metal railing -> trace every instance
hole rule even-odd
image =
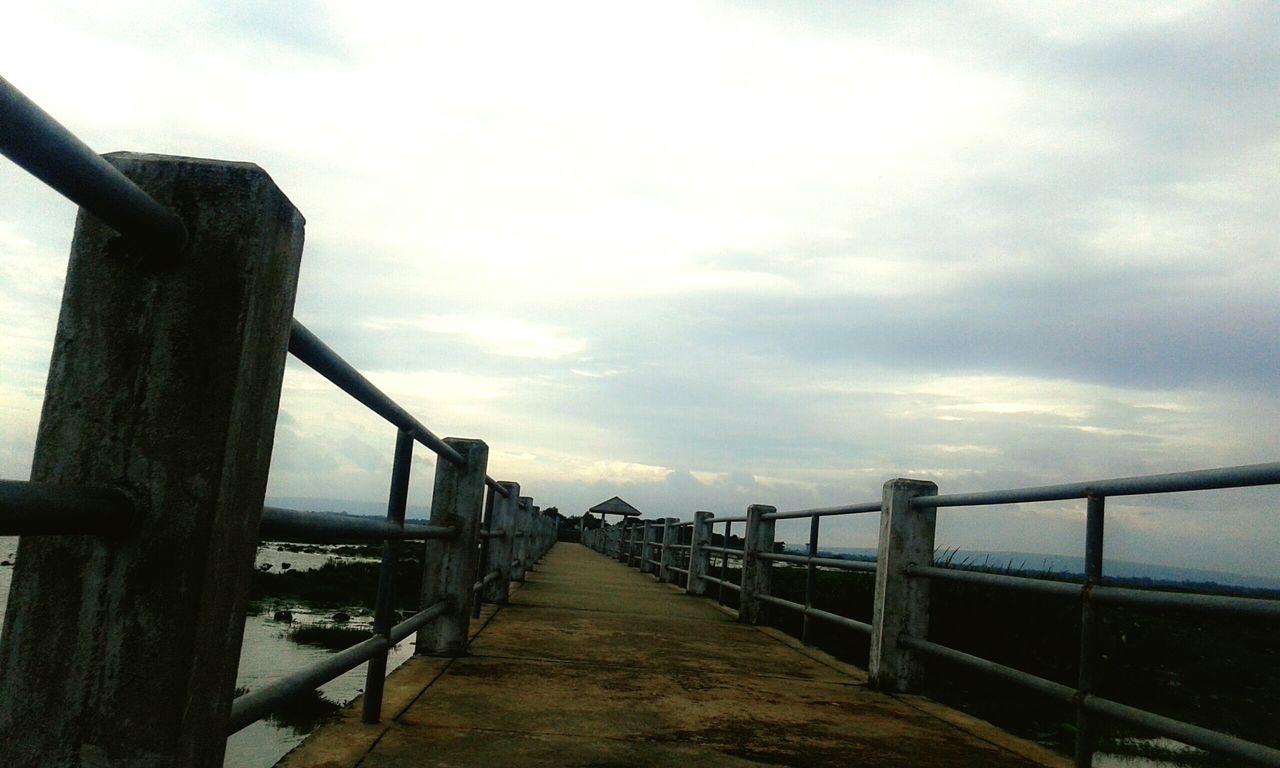
[[[261,171],[245,164],[143,156],[99,156],[5,80],[0,79],[0,152],[81,207],[31,482],[0,480],[0,534],[22,536],[0,659],[0,743],[10,744],[7,765],[55,763],[57,750],[90,742],[114,754],[172,762],[180,748],[192,765],[220,765],[224,739],[291,699],[368,661],[363,719],[379,721],[388,649],[416,633],[419,653],[457,655],[467,642],[467,620],[486,599],[497,604],[555,542],[556,524],[513,484],[486,475],[487,447],[480,441],[439,437],[291,316],[301,242],[301,217]],[[309,667],[231,700],[253,550],[260,538],[294,542],[384,542],[371,637]],[[382,520],[262,507],[286,350],[397,428],[386,519]],[[425,541],[422,608],[395,624],[395,573],[405,541]],[[438,455],[430,524],[404,522],[414,443]],[[51,659],[72,669],[112,664],[118,681],[58,689],[40,678]],[[104,412],[90,415],[103,451],[77,444],[83,437],[57,424],[60,403],[107,402]],[[85,637],[106,637],[105,645],[85,643],[40,615],[52,605],[73,615],[102,615],[104,627],[77,626]],[[76,324],[86,318],[87,328],[106,327],[103,352],[77,347]],[[184,449],[195,443],[221,463],[186,466]],[[141,712],[179,712],[153,729],[137,729]],[[150,656],[168,662],[170,640],[181,645],[189,637],[188,653],[160,669]],[[186,475],[175,480],[189,501],[174,509],[167,471]],[[39,562],[55,551],[72,557],[55,573]],[[75,378],[84,355],[108,373]],[[149,414],[111,432],[113,418],[144,411]],[[149,326],[143,342],[129,335],[130,323]],[[177,577],[154,567],[178,556]],[[76,598],[99,601],[85,608],[62,605]],[[219,391],[223,370],[241,376]],[[113,347],[112,324],[121,326],[123,341]],[[150,310],[154,296],[174,304]],[[122,315],[97,306],[126,304]],[[227,210],[208,210],[214,199]],[[75,574],[76,557],[87,565]]]
[[[1280,484],[1280,462],[1208,470],[976,493],[938,495],[932,482],[901,480],[886,482],[880,501],[833,507],[782,512],[754,504],[745,516],[718,516],[699,511],[691,521],[636,521],[589,530],[582,543],[603,552],[615,528],[618,541],[639,540],[659,553],[645,554],[642,563],[668,562],[667,549],[686,555],[686,568],[656,572],[661,580],[682,584],[688,594],[708,595],[710,585],[718,589],[716,597],[723,606],[726,588],[738,592],[739,620],[759,624],[766,605],[802,615],[801,641],[810,643],[810,620],[818,620],[868,636],[871,642],[867,668],[873,686],[891,692],[918,691],[923,681],[922,655],[988,675],[1070,706],[1076,711],[1074,764],[1090,767],[1097,744],[1098,717],[1164,736],[1204,750],[1260,765],[1280,767],[1280,750],[1098,696],[1098,605],[1125,606],[1280,619],[1280,600],[1115,586],[1102,583],[1105,498],[1112,496],[1159,494]],[[933,579],[1079,599],[1081,628],[1076,683],[1069,686],[928,640],[929,590],[918,588]],[[1085,573],[1082,583],[940,566],[934,563],[934,523],[937,508],[1069,500],[1086,499]],[[877,559],[873,562],[820,556],[818,545],[821,518],[871,513],[882,515]],[[815,576],[818,569],[876,574],[871,624],[814,607]],[[770,572],[774,563],[806,567],[803,604],[772,594]],[[774,521],[809,518],[809,535],[805,554],[774,551]],[[685,528],[693,533],[690,544],[677,544],[669,535],[656,539],[651,531]],[[734,522],[746,525],[742,548],[730,546]],[[740,561],[739,582],[726,578],[730,558]],[[712,544],[715,524],[724,524],[720,545]],[[719,576],[710,575],[718,560]]]

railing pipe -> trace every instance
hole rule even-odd
[[[287,701],[297,696],[302,695],[331,680],[351,670],[380,653],[385,653],[390,646],[387,636],[375,635],[370,638],[332,655],[309,667],[276,680],[256,690],[239,697],[234,701],[227,731],[228,735],[233,734],[262,718]]]
[[[410,524],[399,526],[385,520],[332,513],[310,512],[272,507],[264,507],[262,515],[262,523],[259,530],[259,539],[263,541],[287,541],[295,543],[326,543],[358,541],[452,539],[457,536],[457,530],[449,526]]]
[[[783,562],[842,570],[868,572],[875,572],[877,568],[876,561],[865,561],[828,557],[815,557],[786,553],[767,553],[759,556],[763,559],[779,562]]]
[[[292,321],[289,343],[289,352],[358,401],[397,427],[412,432],[416,440],[456,466],[463,466],[465,461],[459,452],[448,445],[403,408],[374,385],[349,363],[330,348],[296,319]]]
[[[6,80],[0,77],[0,152],[24,169],[134,243],[168,262],[176,261],[187,245],[188,235],[182,220],[100,156]]]
[[[1280,484],[1280,462],[1275,462],[1215,469],[1103,480],[995,491],[940,495],[924,501],[913,502],[913,506],[969,506],[1024,503],[1085,498],[1091,495],[1112,496],[1168,493]]]
[[[0,535],[12,536],[59,535],[83,534],[92,535],[123,534],[135,523],[137,516],[133,501],[121,491],[111,488],[0,480]]]
[[[767,519],[775,520],[855,514],[879,512],[881,508],[881,501],[876,501],[856,504],[771,513]]]

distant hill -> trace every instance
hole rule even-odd
[[[1179,567],[1107,559],[1104,563],[1104,576],[1125,581],[1146,579],[1157,584],[1213,584],[1251,589],[1280,590],[1280,577],[1266,577],[1211,570]],[[975,566],[983,569],[1023,571],[1040,573],[1047,572],[1083,578],[1084,566],[1083,557],[1010,551],[990,551],[958,550],[953,553],[946,552],[953,564]],[[875,548],[822,548],[821,552],[837,555],[846,555],[856,559],[875,559]],[[804,551],[799,547],[788,547],[788,551]]]
[[[346,513],[352,515],[385,517],[387,510],[387,502],[366,502],[320,498],[298,497],[268,497],[265,505],[293,510]],[[407,509],[407,517],[429,518],[429,508],[411,505]]]

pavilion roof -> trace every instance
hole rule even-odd
[[[590,508],[588,512],[600,514],[612,514],[626,516],[640,516],[641,512],[619,497],[615,496]]]

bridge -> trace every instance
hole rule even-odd
[[[864,672],[805,646],[780,632],[737,622],[736,615],[581,545],[563,542],[552,549],[508,602],[474,630],[466,655],[450,659],[414,656],[386,680],[387,718],[376,726],[361,722],[359,702],[348,707],[338,721],[322,728],[278,764],[282,768],[496,765],[566,767],[699,765],[704,766],[986,766],[992,768],[1068,765],[1069,760],[970,717],[915,696],[895,696],[871,690]]]
[[[586,547],[555,544],[559,526],[514,482],[487,475],[488,445],[476,438],[439,438],[292,316],[305,225],[301,214],[261,168],[249,164],[123,153],[101,158],[4,80],[0,80],[0,151],[80,206],[30,481],[0,480],[0,535],[22,536],[0,643],[0,741],[6,766],[221,766],[226,737],[337,675],[367,663],[366,687],[358,715],[320,733],[291,760],[326,764],[325,749],[371,765],[452,753],[456,764],[660,765],[687,755],[718,765],[825,765],[856,758],[867,765],[1052,765],[1036,748],[918,698],[926,662],[955,665],[1016,685],[1075,710],[1075,766],[1091,766],[1099,723],[1119,723],[1258,765],[1280,766],[1276,747],[1149,711],[1098,693],[1098,613],[1115,606],[1157,607],[1197,615],[1280,618],[1280,600],[1127,588],[1104,582],[1102,569],[1106,498],[1280,484],[1280,463],[945,495],[931,482],[902,478],[888,481],[877,497],[833,507],[788,511],[752,504],[744,515],[636,520],[581,531]],[[382,542],[382,566],[372,635],[327,660],[237,698],[234,689],[254,551],[261,540]],[[263,506],[285,358],[290,353],[397,428],[386,520],[357,519]],[[930,584],[956,582],[1079,601],[1080,641],[1068,684],[949,647],[930,635]],[[1084,579],[1074,582],[952,569],[934,561],[935,517],[946,508],[1080,499],[1086,506]],[[866,634],[870,647],[865,676],[760,626],[771,610],[816,622]],[[821,520],[860,513],[879,515],[878,555],[872,563],[824,557],[817,547]],[[819,569],[874,573],[874,594],[861,619],[818,608],[811,587]],[[415,443],[436,454],[431,518],[425,525],[405,522],[406,497]],[[423,542],[422,600],[415,614],[394,616],[394,573],[405,541]],[[807,553],[779,551],[773,525],[782,518],[811,522]],[[810,577],[802,598],[773,591],[774,569],[798,566]],[[387,650],[414,636],[417,657],[386,680]],[[704,598],[712,588],[738,596],[737,623]]]

